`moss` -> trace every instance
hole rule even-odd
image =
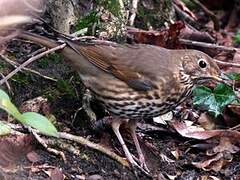
[[[68,83],[70,82],[63,80],[59,80],[57,83],[57,88],[59,92],[63,95],[68,95],[66,96],[74,97],[75,95],[74,89],[73,88],[71,84]]]
[[[0,72],[2,72],[6,67],[6,65],[2,63],[0,63]]]
[[[32,78],[31,74],[27,73],[19,73],[15,74],[12,78],[12,80],[16,83],[20,85],[25,85],[25,86],[31,83],[32,82]]]
[[[172,18],[172,1],[168,0],[156,0],[151,2],[153,4],[148,7],[146,6],[142,3],[139,4],[138,10],[137,17],[135,21],[136,27],[142,28],[145,29],[149,29],[150,26],[154,28],[155,29],[160,28],[165,25],[163,24],[166,22],[171,22]]]
[[[41,59],[41,60],[37,62],[37,66],[40,68],[44,69],[48,68],[50,64],[58,64],[62,62],[63,60],[63,56],[59,54],[55,53],[53,54],[51,54]]]
[[[91,12],[86,16],[85,17],[78,20],[74,27],[74,31],[78,31],[83,30],[83,34],[92,35],[90,31],[91,28],[92,30],[92,26],[96,23],[98,24],[99,20],[99,17],[96,11],[93,11]],[[85,28],[86,30],[86,31],[84,30]]]

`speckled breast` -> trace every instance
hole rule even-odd
[[[148,92],[140,92],[132,90],[127,90],[123,91],[119,88],[116,90],[112,89],[104,90],[105,93],[95,93],[96,97],[105,107],[111,114],[118,116],[122,118],[128,118],[132,119],[139,118],[144,118],[155,117],[168,112],[168,111],[172,110],[186,99],[190,95],[192,90],[192,86],[185,86],[178,92],[173,94],[169,94],[169,96],[165,97],[161,97],[159,92],[156,90]]]

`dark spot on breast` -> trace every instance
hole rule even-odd
[[[155,99],[154,98],[153,96],[149,95],[148,96],[147,94],[146,99],[151,100]]]
[[[156,104],[157,107],[162,107],[160,108],[164,107],[164,103],[160,103],[162,104]]]
[[[152,103],[148,102],[146,104],[147,108],[149,106],[151,106],[151,104]]]
[[[142,103],[144,102],[140,101],[139,100],[138,105],[142,106],[144,104]]]
[[[156,90],[153,95],[155,99],[160,99],[160,96],[158,92]]]

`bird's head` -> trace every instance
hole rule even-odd
[[[190,77],[192,81],[194,81],[195,84],[201,84],[210,80],[213,80],[221,82],[224,80],[221,77],[221,72],[219,68],[214,60],[206,54],[202,52],[194,50],[190,50],[192,51],[185,51],[186,53],[185,55],[181,57],[182,67],[183,73]]]

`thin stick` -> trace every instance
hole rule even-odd
[[[37,134],[38,131],[34,129],[33,129],[30,127],[28,127],[29,133],[30,131],[35,138],[47,151],[56,155],[57,155],[61,156],[65,163],[66,162],[67,162],[65,155],[62,151],[59,151],[55,149],[49,147],[45,140],[39,136],[38,132]]]
[[[107,155],[113,159],[114,159],[123,165],[123,166],[128,167],[129,167],[129,163],[124,159],[119,156],[113,152],[108,150],[108,149],[98,144],[92,142],[80,136],[78,136],[63,132],[59,132],[59,138],[73,141],[78,143],[82,145],[85,145],[92,149],[99,151]]]
[[[214,59],[215,62],[220,65],[233,67],[240,68],[240,64],[237,63],[225,62],[218,60]]]
[[[132,0],[131,17],[130,15],[129,22],[130,26],[133,26],[136,15],[138,4],[139,0]]]
[[[1,85],[11,78],[13,76],[18,72],[22,70],[25,67],[34,61],[41,58],[42,57],[46,55],[54,52],[58,50],[63,49],[66,45],[67,44],[63,44],[61,45],[60,45],[51,49],[48,50],[33,57],[32,57],[19,66],[14,70],[11,72],[4,78],[0,81],[0,85]]]
[[[186,39],[179,39],[180,43],[186,45],[196,46],[208,48],[219,50],[234,52],[235,52],[239,49],[238,48],[228,47],[214,44],[202,42],[188,40]]]
[[[200,6],[200,9],[201,7],[203,11],[210,17],[214,24],[214,29],[217,31],[219,31],[220,27],[219,21],[216,15],[212,12],[205,6],[200,2],[197,0],[192,0],[192,3],[193,1],[196,5]]]
[[[24,67],[23,70],[28,71],[41,77],[45,79],[50,80],[56,82],[57,82],[57,79],[55,79],[51,77],[43,75],[39,72],[31,69],[29,68]],[[16,68],[19,68],[17,67],[21,65],[20,64],[11,60],[5,56],[1,54],[0,53],[0,58],[11,65]]]

